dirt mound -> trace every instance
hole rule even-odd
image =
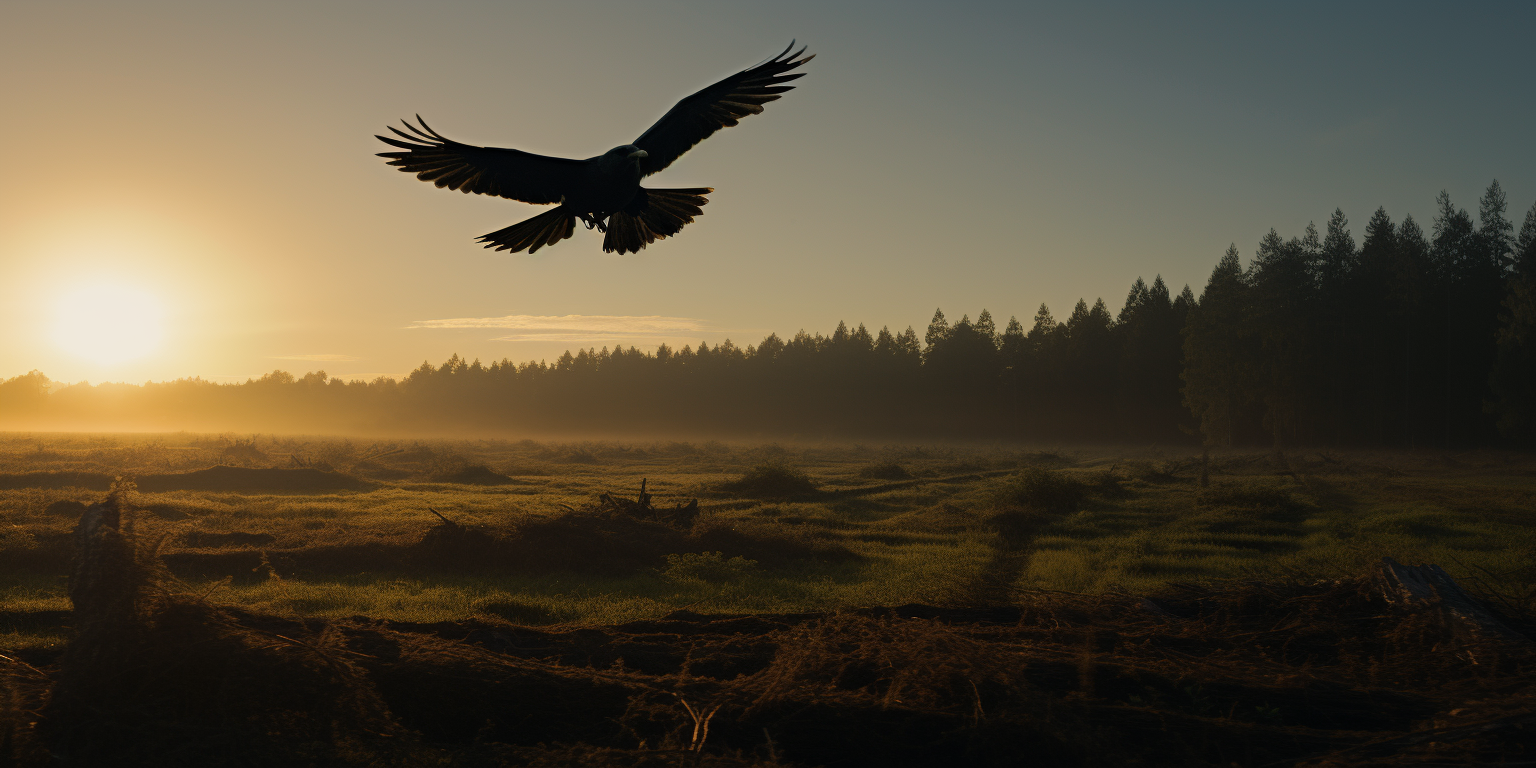
[[[636,519],[619,513],[574,512],[555,517],[530,520],[514,528],[463,525],[447,520],[426,529],[418,540],[275,549],[266,534],[194,532],[177,541],[185,548],[165,553],[163,558],[170,571],[181,578],[214,579],[228,577],[241,584],[265,579],[268,565],[282,577],[408,570],[443,573],[536,575],[563,572],[625,576],[665,567],[668,555],[718,551],[724,558],[743,557],[770,569],[792,569],[810,563],[833,563],[859,560],[860,556],[840,544],[817,538],[809,531],[787,530],[766,524],[705,522],[685,531],[662,522]]]
[[[503,474],[498,473],[483,465],[470,465],[454,471],[434,476],[432,480],[436,482],[455,483],[473,485],[497,485],[520,484],[522,482]]]
[[[736,480],[721,484],[719,488],[722,492],[736,496],[758,499],[785,499],[809,496],[816,493],[816,485],[807,473],[777,460],[773,460],[756,466]]]
[[[558,517],[528,522],[518,527],[505,541],[505,550],[511,559],[507,564],[515,570],[531,573],[573,571],[619,576],[661,566],[667,554],[689,551],[688,535],[661,523],[639,520],[621,515],[571,513]]]
[[[189,490],[270,493],[319,493],[341,491],[360,491],[374,489],[378,484],[340,473],[312,468],[253,468],[229,466],[218,466],[186,473],[142,475],[137,478],[138,489],[147,492]]]
[[[868,479],[893,480],[904,480],[913,478],[914,474],[900,463],[893,461],[887,461],[869,465],[860,469],[859,476]]]
[[[516,569],[534,573],[569,571],[622,575],[663,566],[668,555],[704,551],[720,552],[724,557],[745,557],[769,568],[787,568],[802,563],[852,560],[860,557],[841,545],[767,527],[747,527],[704,522],[687,532],[659,523],[615,515],[572,513],[555,518],[531,522],[520,527],[506,540],[505,551],[511,555]]]
[[[109,489],[114,479],[111,475],[100,473],[69,471],[40,471],[21,473],[0,473],[0,490],[10,490],[28,488],[55,489],[78,488],[96,491],[105,491]]]
[[[86,511],[87,506],[80,502],[69,500],[59,500],[50,504],[45,508],[44,512],[49,515],[77,519]]]

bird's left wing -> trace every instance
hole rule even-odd
[[[762,64],[730,76],[681,100],[633,144],[649,153],[640,166],[646,175],[653,174],[665,168],[690,148],[724,127],[735,126],[742,117],[763,112],[763,104],[779,99],[781,94],[794,88],[783,84],[801,77],[806,73],[784,74],[810,61],[815,55],[803,57],[805,46],[792,54],[793,42],[781,54]]]
[[[410,133],[389,127],[400,139],[378,136],[381,141],[406,151],[378,153],[380,157],[389,158],[389,164],[442,188],[502,197],[537,204],[557,203],[580,183],[587,161],[545,156],[513,149],[473,146],[447,139],[431,129],[418,115],[419,128],[408,121],[403,121]]]

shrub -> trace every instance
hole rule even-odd
[[[995,499],[1000,505],[1026,507],[1050,514],[1063,515],[1076,512],[1087,495],[1088,487],[1079,480],[1054,471],[1038,468],[1028,468],[1011,478],[999,491]]]
[[[777,460],[773,460],[757,465],[737,480],[721,485],[721,491],[751,498],[774,499],[808,495],[816,492],[816,486],[807,473]]]
[[[863,467],[859,472],[860,477],[871,479],[894,480],[903,480],[913,477],[912,473],[900,464],[894,461],[887,461]]]

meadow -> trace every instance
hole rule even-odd
[[[1536,584],[1536,459],[1524,454],[1298,452],[1279,460],[1262,452],[1214,454],[1202,487],[1200,455],[1187,448],[1019,448],[994,445],[903,446],[491,441],[374,441],[272,436],[9,434],[0,445],[0,647],[56,642],[64,632],[56,618],[65,610],[70,534],[81,512],[122,475],[139,480],[132,498],[173,573],[213,603],[300,617],[364,616],[425,623],[489,615],[529,625],[611,623],[657,617],[682,609],[707,614],[826,611],[850,606],[1001,604],[1027,590],[1151,593],[1169,583],[1241,579],[1338,578],[1386,557],[1440,565],[1453,575],[1502,595],[1527,596]],[[599,495],[636,499],[642,481],[661,509],[697,498],[699,518],[685,529],[620,516]],[[445,519],[471,539],[444,540]]]
[[[1528,764],[1536,715],[1536,459],[1519,453],[1229,452],[1203,457],[1185,448],[360,440],[266,436],[8,434],[0,445],[0,764],[590,766],[1016,765],[1025,753],[1040,764],[1174,766]]]

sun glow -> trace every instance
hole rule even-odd
[[[165,306],[158,296],[140,287],[125,283],[103,282],[73,286],[60,295],[56,303],[52,328],[54,341],[60,349],[76,357],[98,364],[114,364],[146,357],[161,347],[165,336]]]

